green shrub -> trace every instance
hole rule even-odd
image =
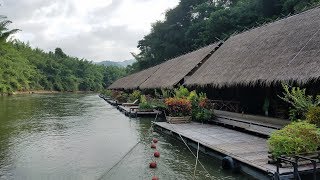
[[[294,155],[298,154],[311,152],[316,151],[320,144],[320,135],[318,130],[315,125],[309,123],[305,121],[296,121],[298,122],[293,122],[282,129],[277,131],[273,132],[267,142],[268,142],[269,149],[274,157],[278,157],[282,155]]]
[[[320,107],[318,106],[316,107],[311,107],[306,114],[306,121],[312,124],[315,124],[319,129],[320,127]]]
[[[152,104],[148,103],[147,99],[145,95],[141,95],[140,99],[139,108],[140,109],[145,109],[143,110],[149,109],[153,109],[153,108]]]
[[[161,89],[162,97],[163,98],[169,98],[173,96],[173,94],[174,94],[172,90],[166,89]]]
[[[182,86],[180,86],[179,89],[175,89],[174,91],[175,93],[174,97],[177,98],[187,98],[188,97],[190,93],[188,89]]]
[[[165,103],[164,104],[164,100],[158,99],[151,99],[151,102],[150,103],[155,109],[160,110],[161,110],[161,111],[166,109],[167,107]]]
[[[139,100],[140,100],[141,92],[142,91],[136,90],[132,92],[129,96],[129,100],[132,102],[133,102],[138,99]]]
[[[198,102],[199,98],[198,94],[196,94],[198,93],[194,90],[190,92],[188,97],[186,98],[192,102]]]
[[[203,108],[195,108],[197,109],[192,111],[192,116],[194,120],[201,122],[205,122],[209,120],[213,117],[213,112],[210,110]]]
[[[311,107],[315,107],[319,105],[320,105],[320,95],[316,96],[316,98],[313,97],[309,95],[306,95],[306,89],[301,89],[298,87],[292,87],[291,90],[287,84],[282,84],[283,88],[285,92],[282,94],[285,96],[281,97],[279,96],[281,99],[288,103],[292,106],[289,111],[289,116],[290,120],[303,119],[305,119],[305,116],[307,112]]]
[[[128,96],[128,94],[124,92],[120,92],[115,98],[119,103],[124,103],[128,101],[129,94]]]
[[[103,96],[111,97],[112,95],[112,90],[108,90],[106,89],[101,92],[101,94],[105,95]]]

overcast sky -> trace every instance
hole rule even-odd
[[[120,61],[133,58],[129,52],[138,52],[136,43],[151,31],[151,23],[164,18],[164,12],[168,9],[176,6],[179,0],[0,0],[0,15],[6,15],[13,23],[9,28],[17,28],[23,30],[15,35],[18,39],[27,42],[28,40],[33,47],[38,47],[47,51],[53,51],[57,47],[61,47],[66,54],[94,61],[112,60],[116,61]]]

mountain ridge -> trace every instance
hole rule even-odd
[[[97,64],[107,66],[113,66],[124,67],[128,67],[126,66],[131,65],[137,60],[133,59],[128,59],[130,60],[126,60],[119,62],[108,60],[100,62],[95,63]]]

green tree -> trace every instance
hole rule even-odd
[[[5,16],[1,16],[0,14],[0,44],[2,41],[2,43],[6,41],[9,36],[17,32],[18,31],[20,30],[18,29],[14,29],[10,30],[8,29],[8,25],[12,23],[11,21],[7,20]]]

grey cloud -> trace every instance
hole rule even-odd
[[[18,28],[22,30],[19,36],[28,40],[32,46],[41,48],[47,51],[52,51],[57,47],[61,47],[67,54],[95,61],[99,61],[107,59],[116,60],[122,60],[131,58],[130,51],[135,49],[137,45],[137,41],[144,37],[144,30],[132,30],[126,25],[116,26],[108,24],[115,16],[118,12],[119,8],[127,2],[126,0],[114,0],[107,6],[95,7],[92,11],[88,11],[79,18],[77,9],[82,1],[60,0],[0,0],[0,15],[6,15],[9,19],[13,21],[13,25],[9,28]],[[136,0],[136,2],[148,2],[153,0]],[[61,21],[61,17],[72,22],[68,24],[69,21]]]

